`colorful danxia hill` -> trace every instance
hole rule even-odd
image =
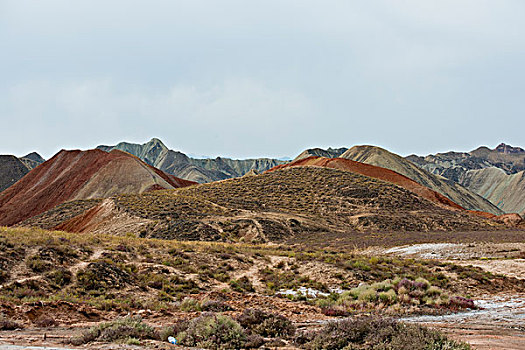
[[[305,150],[292,161],[264,158],[239,160],[227,158],[197,159],[168,148],[157,138],[143,144],[122,142],[114,146],[99,146],[91,150],[62,150],[46,161],[35,152],[22,157],[0,155],[0,350],[4,344],[96,349],[116,347],[236,349],[259,348],[307,349],[441,349],[498,348],[519,349],[523,344],[522,316],[525,311],[525,150],[502,143],[493,149],[482,147],[470,152],[452,152],[403,157],[376,146],[365,145],[327,149],[315,148]]]

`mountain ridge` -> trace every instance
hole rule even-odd
[[[30,171],[45,161],[37,152],[33,152],[22,157],[17,157],[13,155],[0,155],[0,192],[1,192],[13,185]]]
[[[419,167],[408,160],[398,155],[379,147],[375,146],[363,145],[365,146],[354,146],[341,155],[340,157],[389,169],[405,176],[447,197],[454,202],[468,210],[474,210],[486,212],[496,215],[502,215],[503,211],[487,200],[463,187],[453,181],[431,173]]]
[[[525,204],[525,183],[519,180],[519,176],[514,176],[525,171],[525,150],[520,147],[515,147],[502,143],[493,149],[483,146],[469,152],[447,152],[424,156],[409,155],[407,159],[421,168],[430,172],[452,180],[487,199],[499,208],[508,213],[513,212],[524,214],[523,208]],[[502,174],[489,169],[500,169]],[[507,187],[510,182],[514,183],[511,187]],[[504,193],[503,188],[511,190]],[[480,183],[482,178],[486,183]]]
[[[76,232],[109,232],[122,235],[127,230],[140,232],[141,237],[188,240],[265,242],[285,240],[294,236],[309,233],[339,232],[344,235],[356,231],[370,232],[417,231],[490,230],[505,227],[482,217],[474,216],[467,212],[443,207],[395,184],[344,170],[322,167],[288,167],[260,174],[183,188],[137,194],[114,196],[91,208],[82,210],[77,216],[58,221],[48,220],[45,214],[32,224],[38,226],[44,222],[46,227]],[[126,226],[118,223],[115,217],[119,217],[126,222]]]
[[[262,172],[271,168],[277,165],[286,163],[286,161],[268,158],[242,159],[243,160],[220,157],[204,159],[196,158],[192,158],[181,152],[168,149],[159,138],[154,138],[143,144],[137,144],[126,142],[122,142],[114,146],[109,146],[101,145],[96,148],[106,151],[117,149],[130,153],[138,157],[147,163],[165,172],[184,179],[201,183],[211,182],[230,178],[243,176],[252,169],[258,172]]]

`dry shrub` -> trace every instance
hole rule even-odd
[[[47,328],[54,327],[58,325],[58,322],[52,317],[47,316],[43,316],[34,321],[34,324],[38,327]]]
[[[131,338],[138,339],[155,339],[159,337],[153,328],[142,321],[141,317],[125,317],[110,322],[106,322],[91,328],[80,336],[71,340],[71,343],[76,346],[94,341],[112,342],[120,340],[126,340]]]
[[[5,315],[1,314],[0,315],[0,330],[11,330],[20,329],[24,328],[23,325],[18,322],[7,318]]]
[[[181,345],[199,347],[209,349],[238,349],[244,347],[246,336],[241,326],[234,320],[228,316],[219,314],[203,314],[203,315],[189,321],[183,321],[174,327],[179,329],[176,338]]]
[[[376,317],[361,317],[354,319],[346,319],[341,321],[329,323],[320,330],[302,333],[296,339],[296,343],[303,348],[314,350],[363,349],[372,349],[383,350],[392,349],[407,350],[430,349],[467,350],[471,347],[464,343],[452,341],[440,333],[418,325],[401,323],[393,320]]]
[[[296,329],[290,320],[283,316],[270,313],[257,309],[245,309],[242,314],[238,316],[237,320],[241,325],[244,328],[250,332],[256,334],[266,337],[284,337],[293,336],[296,330]]]

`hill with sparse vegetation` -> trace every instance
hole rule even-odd
[[[280,241],[310,233],[321,234],[334,231],[350,235],[354,232],[429,231],[463,231],[501,229],[501,225],[482,217],[477,217],[463,211],[443,207],[394,184],[338,169],[311,167],[293,167],[251,176],[173,190],[151,192],[138,195],[122,195],[110,198],[69,220],[62,220],[50,212],[24,224],[76,232],[109,232],[119,234],[134,232],[146,237],[187,240],[237,241],[256,242]],[[76,206],[56,208],[62,214],[84,204],[81,200]],[[58,220],[48,220],[53,216]]]

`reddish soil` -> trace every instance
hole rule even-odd
[[[407,177],[389,169],[358,162],[352,160],[341,158],[327,158],[311,156],[307,158],[301,159],[290,163],[277,166],[267,171],[272,171],[288,167],[301,166],[314,166],[325,167],[348,171],[356,173],[392,183],[404,188],[439,205],[444,206],[450,209],[464,210],[464,208],[437,192],[432,190],[427,187],[420,184]]]
[[[100,216],[105,216],[105,210],[106,205],[102,204],[94,207],[75,217],[70,220],[66,221],[55,227],[52,229],[73,232],[84,232],[95,226],[97,222],[96,218]]]
[[[480,211],[468,210],[468,212],[474,215],[486,218],[504,224],[509,227],[523,228],[525,227],[525,223],[523,219],[519,214],[515,213],[510,213],[499,215],[498,216],[491,213]]]
[[[30,172],[15,184],[0,194],[0,225],[12,225],[48,210],[59,204],[75,199],[95,198],[104,193],[100,188],[110,191],[121,190],[126,194],[160,188],[175,188],[188,186],[196,183],[168,175],[159,170],[148,165],[130,154],[119,151],[105,152],[97,149],[85,151],[76,150],[70,151],[62,150],[52,158]],[[96,183],[88,183],[95,178]],[[142,177],[134,176],[139,173]]]

